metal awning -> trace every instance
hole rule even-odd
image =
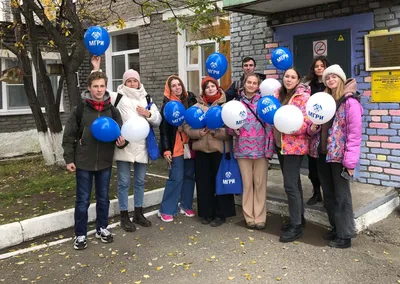
[[[262,15],[267,15],[275,13],[298,9],[308,7],[329,3],[338,2],[338,0],[274,0],[223,0],[223,9],[230,11],[243,13],[247,14]]]

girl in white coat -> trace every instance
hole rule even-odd
[[[145,227],[150,227],[152,223],[143,216],[144,182],[149,158],[146,145],[146,139],[139,142],[131,142],[123,149],[116,148],[114,158],[117,163],[118,185],[118,198],[121,215],[121,226],[125,231],[132,232],[136,230],[134,222]],[[130,69],[123,74],[123,83],[118,87],[116,92],[111,92],[111,102],[114,106],[119,93],[122,96],[117,105],[117,109],[120,111],[123,122],[131,118],[139,116],[143,117],[147,120],[151,127],[158,127],[162,119],[161,115],[156,105],[152,103],[150,109],[146,109],[149,104],[149,97],[143,85],[140,81],[140,76],[137,71]],[[129,219],[128,210],[128,194],[130,186],[131,177],[130,172],[132,164],[134,171],[134,209],[133,222]],[[91,59],[94,69],[99,69],[100,65],[100,56],[95,59]]]

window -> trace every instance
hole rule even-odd
[[[2,82],[1,80],[0,95],[0,113],[8,113],[11,111],[16,114],[30,112],[29,102],[26,96],[23,83],[16,83]],[[44,107],[43,92],[42,87],[37,83],[36,78],[36,73],[32,64],[33,77],[37,96],[41,107]],[[17,66],[17,60],[14,58],[7,57],[9,58],[1,58],[0,61],[1,70],[3,70]],[[50,75],[50,78],[54,93],[55,97],[56,95],[59,78],[58,75]],[[45,64],[60,63],[60,61],[54,60],[45,60]],[[61,103],[60,108],[62,111],[63,107],[62,96],[61,98]]]
[[[223,17],[217,17],[215,20],[212,28],[208,27],[201,30],[195,33],[191,33],[190,31],[185,31],[182,36],[185,41],[184,50],[180,50],[180,52],[185,52],[184,68],[183,73],[180,69],[180,74],[185,81],[187,89],[196,94],[200,93],[200,85],[203,78],[207,76],[205,63],[209,55],[215,52],[219,52],[225,55],[228,61],[228,69],[224,76],[220,80],[220,85],[224,90],[228,89],[231,83],[230,52],[230,27],[229,16],[225,16]],[[216,35],[222,37],[222,39],[219,43],[214,40],[208,39],[210,37]]]
[[[122,84],[122,78],[125,71],[129,69],[134,69],[140,73],[139,54],[139,38],[137,32],[133,32],[120,35],[112,36],[111,72],[112,84],[112,88],[115,92],[117,90],[118,86]],[[106,62],[106,66],[109,66],[108,62]]]

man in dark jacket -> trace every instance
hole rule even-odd
[[[251,57],[245,57],[242,61],[242,67],[243,73],[240,79],[232,83],[230,87],[226,92],[226,97],[227,101],[233,100],[239,96],[239,92],[243,89],[243,83],[245,75],[252,74],[254,74],[255,69],[256,65],[256,64],[255,60]],[[263,74],[259,73],[255,73],[257,75],[260,77],[261,81],[265,80],[266,76]]]
[[[66,162],[68,171],[72,172],[76,172],[76,199],[74,216],[75,222],[75,231],[74,248],[78,250],[87,248],[87,232],[88,210],[92,188],[93,178],[95,179],[96,207],[96,238],[100,239],[104,243],[109,243],[113,241],[113,237],[107,229],[108,223],[109,201],[109,189],[113,157],[115,146],[122,147],[126,144],[124,139],[121,135],[116,142],[102,142],[95,139],[90,131],[92,123],[99,117],[104,116],[112,117],[121,127],[122,121],[119,111],[110,104],[110,96],[106,90],[107,82],[107,76],[102,72],[92,72],[88,78],[88,90],[82,93],[82,101],[72,111],[66,124],[63,138],[64,158]]]

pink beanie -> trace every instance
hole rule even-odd
[[[132,69],[130,69],[126,71],[123,75],[123,83],[125,86],[125,82],[129,79],[132,78],[136,79],[139,83],[140,85],[140,80],[140,76],[138,72]]]

